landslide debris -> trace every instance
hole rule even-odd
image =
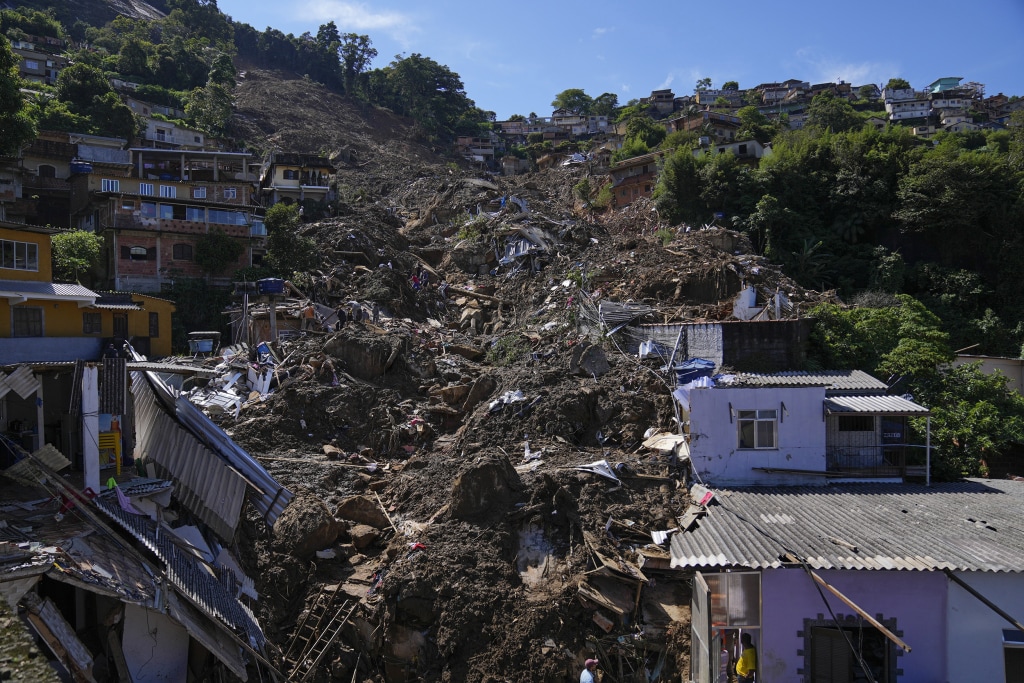
[[[683,469],[671,454],[642,447],[647,435],[675,431],[675,415],[661,360],[641,360],[588,323],[581,310],[605,301],[644,307],[643,323],[727,320],[737,295],[746,284],[785,295],[794,315],[826,296],[802,290],[753,250],[743,235],[718,228],[666,230],[649,202],[609,215],[594,213],[572,190],[585,178],[599,185],[605,170],[591,164],[560,166],[509,178],[475,172],[438,157],[390,113],[359,111],[303,83],[250,70],[240,86],[238,128],[252,135],[273,131],[271,142],[296,151],[326,151],[343,162],[338,184],[359,192],[339,192],[334,217],[305,224],[303,230],[323,247],[320,267],[293,280],[294,296],[278,306],[294,317],[309,298],[324,315],[321,327],[266,345],[274,360],[270,391],[240,397],[238,412],[209,410],[231,436],[282,482],[300,493],[270,531],[251,518],[239,543],[260,595],[259,613],[284,674],[303,664],[302,624],[355,607],[309,680],[412,681],[574,681],[585,658],[597,656],[609,680],[677,680],[688,673],[689,578],[668,570],[667,546],[654,546],[650,532],[671,529],[689,505]],[[333,310],[353,303],[368,314],[375,302],[380,316],[334,328]],[[261,358],[252,345],[233,347],[240,369]],[[318,113],[293,124],[284,103]]]

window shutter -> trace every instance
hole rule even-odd
[[[157,260],[157,251],[155,247],[147,248],[147,260]]]
[[[126,260],[130,259],[131,255],[130,254],[130,247],[122,246],[120,249],[120,258]]]

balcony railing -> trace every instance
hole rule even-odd
[[[826,452],[826,471],[831,474],[840,474],[848,476],[887,477],[923,476],[926,456],[924,447],[919,445],[902,444],[867,447],[831,447]]]

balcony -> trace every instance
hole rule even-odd
[[[41,177],[33,175],[26,175],[23,179],[23,188],[25,191],[30,190],[43,190],[65,192],[70,192],[71,188],[68,179],[49,177]]]
[[[878,478],[889,477],[925,476],[926,455],[924,446],[907,444],[840,448],[834,447],[828,449],[826,455],[826,472],[833,476]]]

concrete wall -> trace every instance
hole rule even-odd
[[[30,299],[22,304],[16,304],[14,307],[41,308],[43,315],[43,336],[48,337],[81,337],[83,333],[83,320],[82,313],[91,310],[78,307],[78,302],[34,299]],[[11,337],[13,323],[12,308],[7,299],[0,299],[0,337]],[[20,338],[21,343],[35,344],[39,338]],[[0,356],[0,360],[6,361],[6,357]]]
[[[965,678],[946,676],[946,579],[940,572],[894,571],[857,571],[823,570],[815,572],[874,617],[896,620],[895,631],[913,650],[896,657],[899,683],[961,683],[1005,680],[1001,676],[988,675],[996,655],[974,648],[964,648],[965,662],[971,665],[971,675]],[[805,619],[830,619],[830,615],[811,578],[801,569],[775,569],[762,572],[762,628],[759,634],[760,678],[761,683],[786,683],[808,680],[801,671],[805,666]],[[827,591],[823,591],[836,615],[856,615],[853,611]]]
[[[1007,388],[1024,394],[1024,359],[958,354],[951,364],[955,367],[969,363],[980,362],[982,371],[987,374],[993,374],[998,371],[1008,378]]]
[[[78,359],[95,360],[100,357],[101,347],[101,340],[97,338],[75,337],[38,337],[34,338],[0,338],[0,356],[5,364],[10,364],[26,362],[71,361]]]
[[[1002,630],[1015,628],[954,582],[949,581],[947,613],[949,666],[947,682],[952,683],[972,683],[978,681],[1006,681],[1002,643]],[[1024,618],[1024,575],[1004,573],[957,572],[957,576],[1018,620]]]
[[[124,631],[122,646],[132,681],[136,683],[185,683],[187,675],[189,636],[187,631],[164,614],[126,603]]]
[[[826,467],[825,450],[826,431],[823,416],[824,387],[776,388],[737,388],[717,387],[693,389],[690,394],[691,463],[704,481],[714,486],[825,484],[825,478],[820,476],[762,472],[752,468],[771,467],[825,472]],[[736,416],[731,417],[730,404],[733,411],[775,409],[779,414],[777,450],[738,450],[738,428]]]

